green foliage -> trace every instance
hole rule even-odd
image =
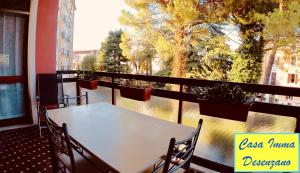
[[[252,83],[258,83],[261,77],[264,48],[266,39],[271,40],[279,36],[279,43],[287,45],[295,42],[296,31],[299,27],[300,15],[300,5],[298,0],[281,1],[279,0],[240,0],[206,1],[203,4],[196,0],[126,0],[126,3],[133,9],[130,11],[123,11],[119,21],[124,25],[130,27],[130,33],[124,33],[122,37],[122,42],[120,45],[123,55],[127,57],[132,65],[136,68],[137,73],[145,69],[149,69],[149,63],[153,57],[160,57],[165,63],[165,68],[159,71],[157,75],[166,76],[199,78],[203,79],[229,81]],[[241,40],[241,44],[239,48],[236,52],[232,51],[226,44],[227,40],[226,34],[222,33],[222,25],[233,25],[239,27],[239,36]],[[278,9],[281,2],[287,3],[284,12]],[[212,31],[219,27],[219,31]]]
[[[147,88],[151,87],[151,83],[147,81],[133,80],[125,79],[127,80],[122,80],[121,83],[121,85],[135,88]]]
[[[197,95],[198,99],[206,100],[219,103],[223,103],[240,104],[253,104],[255,100],[255,96],[249,92],[245,92],[241,87],[237,86],[232,87],[231,85],[227,84],[215,84],[214,86],[200,87],[196,87],[192,89],[192,93]]]
[[[264,32],[264,36],[266,39],[267,46],[271,49],[267,63],[266,69],[264,71],[264,76],[263,83],[268,85],[272,69],[276,56],[277,50],[281,47],[295,49],[296,45],[297,36],[299,32],[297,31],[299,27],[300,23],[300,4],[298,0],[289,0],[287,1],[283,0],[279,0],[279,8],[274,10],[273,12],[268,14],[264,19],[264,23],[265,27]],[[280,61],[285,61],[285,56],[280,58]],[[285,68],[280,68],[283,66],[278,66],[281,70],[285,70]]]
[[[221,3],[216,3],[217,12],[212,15],[220,21],[230,22],[239,27],[242,44],[238,50],[238,55],[233,61],[232,68],[230,72],[229,79],[230,81],[251,83],[256,83],[260,80],[261,74],[262,63],[264,43],[263,33],[264,27],[264,20],[265,16],[273,12],[278,6],[278,0],[255,0],[257,1],[249,0],[226,0]]]
[[[117,31],[111,31],[106,39],[102,44],[99,53],[99,61],[101,61],[102,67],[104,71],[109,72],[121,73],[125,73],[129,71],[128,60],[122,53],[122,49],[120,48],[121,38],[123,31],[119,30]]]
[[[147,37],[144,35],[145,37],[142,38],[130,36],[128,32],[124,32],[121,37],[121,40],[120,47],[122,50],[122,54],[129,59],[129,61],[131,64],[135,69],[136,74],[142,74],[140,73],[146,74],[144,73],[152,75],[152,62],[155,51],[151,44],[148,44],[146,40],[143,40]]]
[[[300,3],[295,1],[292,1],[287,4],[285,10],[275,9],[274,12],[268,14],[264,19],[265,28],[264,31],[264,37],[268,39],[273,39],[274,41],[274,38],[278,37],[279,45],[287,45],[291,43],[295,43],[296,39],[297,31],[300,25]]]
[[[85,56],[81,64],[81,70],[86,71],[95,71],[96,69],[96,57],[92,55],[88,55],[90,56]]]
[[[215,11],[212,15],[212,18],[216,18],[220,21],[230,21],[236,24],[245,25],[249,25],[262,22],[262,20],[264,16],[272,12],[273,12],[274,9],[278,8],[279,1],[277,0],[227,0],[223,0],[222,3],[221,3],[217,1],[212,1],[209,6],[214,6]]]
[[[82,69],[84,71],[83,75],[85,76],[83,77],[93,77],[94,73],[96,70],[96,63],[97,61],[95,56],[91,55],[87,56],[85,56],[81,64],[81,71]]]
[[[172,71],[171,69],[172,76],[183,77],[184,73],[186,57],[185,54],[189,51],[188,46],[194,41],[199,38],[204,37],[207,32],[200,24],[205,22],[201,21],[206,17],[198,10],[199,0],[175,0],[171,1],[151,0],[127,0],[126,3],[134,10],[130,11],[123,11],[119,21],[124,25],[131,27],[135,33],[132,37],[134,38],[138,37],[140,42],[146,43],[147,46],[154,50],[153,53],[166,61],[169,59],[175,59],[171,65]],[[131,53],[138,53],[140,56],[139,52],[131,51]]]
[[[161,70],[156,73],[155,75],[165,77],[170,77],[171,75],[171,66],[172,60],[171,58],[169,59],[168,60],[163,62],[163,66],[164,66]]]
[[[260,80],[262,68],[263,50],[263,41],[262,39],[256,40],[255,38],[247,37],[243,42],[238,51],[238,55],[234,60],[233,58],[233,63],[232,68],[229,75],[229,80],[233,82],[254,83],[258,83],[259,79]]]
[[[174,52],[173,51],[172,45],[171,45],[170,41],[168,41],[165,37],[161,36],[158,36],[156,41],[154,45],[156,51],[164,60],[168,60],[169,58],[173,57]]]
[[[225,43],[224,37],[220,36],[215,36],[214,38],[210,39],[210,41],[202,45],[199,45],[192,50],[187,60],[187,77],[194,78],[206,79],[211,80],[215,80],[228,81],[228,74],[231,69],[232,61],[236,55]]]

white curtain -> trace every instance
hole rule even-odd
[[[24,34],[25,18],[18,15],[0,12],[0,76],[23,76],[23,50]],[[23,84],[19,83],[15,83],[13,84],[0,84],[0,120],[15,118],[19,117],[24,116],[24,101]]]

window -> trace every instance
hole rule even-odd
[[[26,28],[28,28],[28,22],[29,16],[25,14],[22,14],[10,12],[1,11],[1,5],[10,5],[10,2],[16,2],[14,1],[10,1],[3,4],[1,0],[0,9],[0,126],[4,126],[9,125],[20,123],[26,123],[30,122],[30,112],[27,108],[29,107],[27,88],[27,81],[25,80],[27,77],[27,71],[25,67],[27,66],[27,51],[26,47],[27,39],[28,34]],[[22,3],[17,5],[23,6]]]
[[[294,55],[291,59],[291,65],[296,65],[296,57]]]
[[[298,78],[298,74],[288,74],[288,83],[293,83],[297,84]]]

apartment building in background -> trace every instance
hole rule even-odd
[[[73,46],[73,42],[74,22],[74,17],[76,8],[75,4],[75,0],[59,0],[58,3],[57,31],[57,37],[56,58],[56,69],[59,70],[68,70],[72,69]]]
[[[295,46],[291,47],[282,47],[278,48],[272,69],[270,76],[269,83],[269,85],[283,86],[290,87],[295,87],[300,88],[300,40],[297,40]],[[274,101],[283,103],[300,104],[300,98],[296,97],[282,96],[278,96],[277,94]],[[272,51],[270,51],[266,53],[266,57],[268,57],[271,52]]]
[[[98,55],[98,50],[82,50],[80,51],[74,51],[73,53],[72,68],[74,70],[76,70],[80,68],[80,65],[86,55],[87,56],[93,55],[97,57]]]

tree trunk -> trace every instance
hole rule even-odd
[[[138,74],[138,66],[136,62],[134,62],[134,65],[133,63],[135,70],[136,74]]]
[[[145,72],[148,77],[149,74],[149,61],[150,60],[146,59],[145,66]]]
[[[137,61],[137,72],[138,76],[140,73],[141,67],[139,63]]]
[[[148,75],[152,75],[153,71],[152,73],[152,58],[149,58],[148,61]]]
[[[282,11],[283,11],[285,7],[285,3],[283,2],[286,0],[279,0],[279,10]]]
[[[268,85],[272,69],[276,55],[278,47],[279,37],[280,36],[275,36],[274,41],[273,47],[270,55],[268,61],[267,66],[265,70],[264,81],[263,79],[263,84]],[[283,12],[285,7],[284,0],[279,0],[279,9],[282,13]]]
[[[278,39],[275,39],[274,42],[272,50],[268,60],[267,67],[266,66],[264,77],[263,84],[268,85],[272,69],[275,59],[278,47]]]
[[[175,44],[176,42],[175,48],[175,52],[172,64],[172,77],[184,77],[185,73],[185,63],[186,65],[185,59],[185,55],[184,38],[184,27],[182,27],[178,29],[175,34]]]

